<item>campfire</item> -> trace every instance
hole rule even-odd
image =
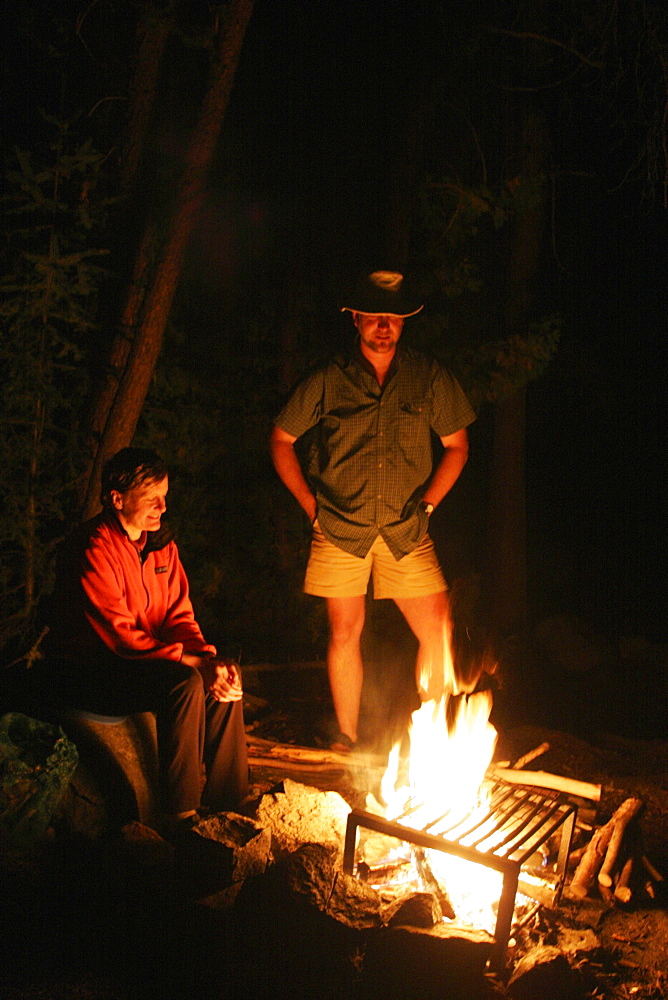
[[[556,908],[564,894],[572,901],[581,899],[597,886],[609,905],[626,905],[638,885],[650,898],[662,877],[643,854],[638,821],[643,802],[633,799],[623,802],[606,825],[596,828],[597,807],[601,800],[602,786],[524,767],[551,748],[546,742],[513,762],[492,762],[498,736],[490,721],[493,693],[489,690],[459,690],[450,655],[446,656],[441,698],[426,700],[412,716],[409,735],[392,748],[385,768],[378,771],[378,758],[357,754],[347,759],[330,751],[274,744],[250,737],[251,760],[298,770],[343,765],[375,789],[344,818],[343,873],[377,892],[390,913],[403,901],[428,898],[434,925],[487,939],[490,969],[500,972],[505,966],[509,941],[543,907]]]
[[[492,693],[489,689],[466,694],[458,692],[451,656],[445,656],[444,693],[439,701],[425,701],[412,717],[409,734],[410,750],[403,755],[401,742],[392,749],[380,789],[380,799],[368,796],[366,809],[353,809],[348,818],[343,863],[344,872],[354,874],[383,893],[425,891],[434,894],[442,918],[456,926],[482,930],[493,936],[492,966],[501,967],[513,921],[531,911],[532,900],[554,906],[562,891],[577,809],[558,792],[543,793],[513,785],[489,773],[497,735],[491,723]]]

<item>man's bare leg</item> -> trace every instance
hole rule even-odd
[[[395,598],[395,602],[418,641],[418,650],[416,660],[416,684],[422,701],[433,699],[440,702],[445,690],[452,691],[455,681],[450,650],[450,639],[451,627],[447,592],[443,591],[434,594],[411,598]]]
[[[363,666],[360,647],[360,640],[365,618],[365,595],[346,598],[326,598],[330,629],[330,637],[327,656],[329,682],[335,711],[340,731],[351,739],[354,744],[357,740],[357,730],[363,679]]]

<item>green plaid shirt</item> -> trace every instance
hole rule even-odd
[[[399,345],[383,387],[379,386],[373,370],[358,349],[348,358],[338,357],[300,383],[275,421],[277,427],[298,438],[307,435],[303,470],[317,498],[317,519],[325,536],[337,547],[363,558],[380,532],[397,560],[414,549],[426,534],[429,519],[418,505],[433,470],[432,431],[440,438],[468,426],[476,417],[458,382],[443,365],[406,346]]]

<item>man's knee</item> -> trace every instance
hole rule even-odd
[[[365,620],[365,597],[359,598],[338,598],[328,599],[327,604],[330,633],[330,642],[336,645],[343,645],[360,640]]]

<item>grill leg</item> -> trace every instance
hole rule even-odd
[[[519,869],[514,872],[508,872],[504,875],[501,896],[499,902],[494,936],[495,940],[490,961],[490,966],[493,971],[502,972],[504,968],[506,950],[511,928],[519,877]]]
[[[576,820],[577,812],[573,811],[566,819],[563,825],[562,830],[559,853],[556,868],[556,873],[558,877],[558,890],[554,905],[558,905],[565,882],[567,864]]]
[[[343,858],[343,872],[352,876],[354,868],[354,859],[356,843],[356,835],[358,827],[357,821],[352,812],[348,816],[347,822]]]

